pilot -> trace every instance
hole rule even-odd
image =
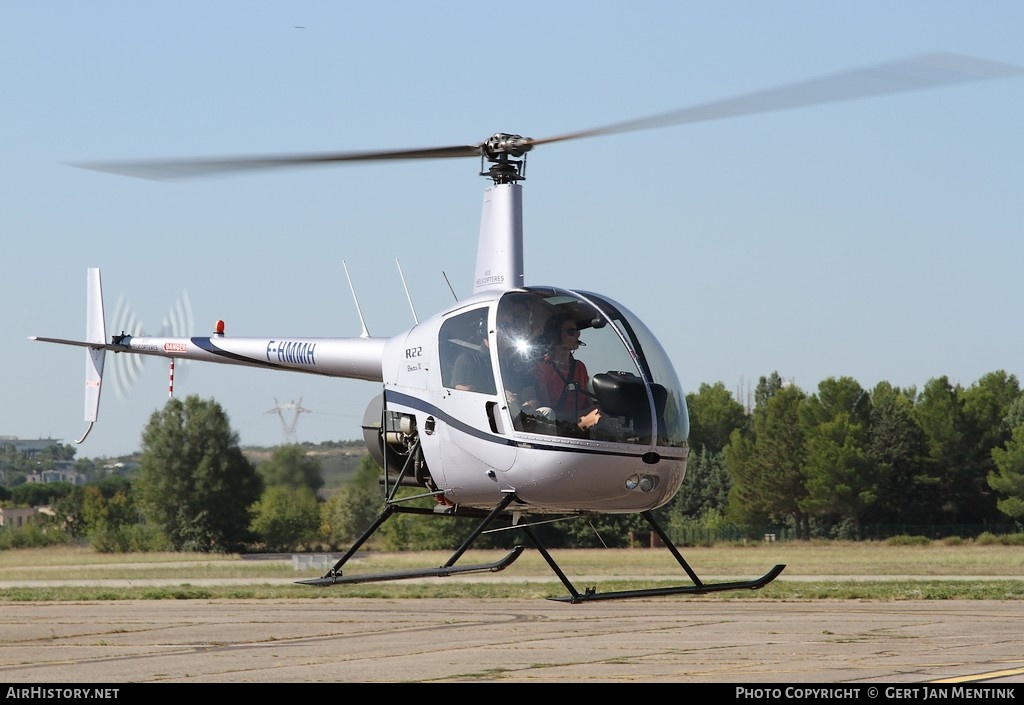
[[[534,368],[538,382],[541,411],[550,409],[552,414],[573,435],[588,431],[601,420],[601,413],[591,395],[586,391],[589,384],[589,374],[585,364],[574,357],[574,352],[585,343],[580,339],[580,331],[576,322],[569,313],[563,312],[552,316],[546,323],[544,338],[548,346],[547,352]]]

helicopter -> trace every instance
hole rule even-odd
[[[383,507],[375,520],[322,577],[297,582],[316,587],[505,570],[530,546],[539,552],[568,594],[550,598],[574,604],[599,600],[761,589],[786,569],[779,563],[757,578],[728,582],[702,582],[652,513],[672,500],[681,489],[687,469],[689,424],[686,396],[668,352],[637,315],[609,295],[560,286],[527,284],[524,265],[523,194],[527,153],[558,142],[1020,75],[1023,68],[960,54],[934,53],[854,70],[639,119],[543,138],[499,132],[477,143],[427,148],[335,153],[87,163],[74,166],[138,178],[164,180],[260,170],[378,161],[478,158],[485,186],[471,294],[406,330],[389,337],[370,337],[364,324],[358,337],[234,337],[219,320],[211,336],[151,337],[122,332],[106,338],[100,268],[88,268],[86,340],[33,336],[32,340],[86,348],[84,441],[97,421],[106,353],[154,356],[361,380],[381,386],[364,413],[362,428],[367,449],[382,471]],[[604,515],[640,514],[689,580],[678,585],[602,592],[591,586],[581,591],[561,569],[534,529],[542,523]],[[350,560],[385,523],[398,513],[473,519],[473,527],[443,566],[379,573],[347,572]],[[481,534],[512,530],[525,538],[496,561],[471,565],[459,562]],[[558,348],[580,353],[568,357],[573,372],[551,371]],[[458,379],[467,355],[472,361],[473,385]]]

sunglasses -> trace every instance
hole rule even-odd
[[[566,328],[562,329],[562,334],[575,335],[579,335],[580,332],[578,328]]]

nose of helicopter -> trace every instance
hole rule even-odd
[[[497,474],[498,483],[515,490],[520,499],[534,507],[556,511],[566,510],[623,513],[656,509],[669,502],[681,487],[686,471],[686,457],[662,458],[651,464],[651,452],[628,456],[618,451],[587,451],[575,448],[563,450],[518,448],[516,463],[507,471]]]

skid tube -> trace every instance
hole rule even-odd
[[[591,601],[662,596],[681,594],[705,594],[713,592],[762,588],[780,575],[785,568],[785,564],[778,564],[762,576],[753,580],[707,584],[702,582],[683,557],[649,510],[640,513],[658,535],[664,545],[688,575],[693,584],[660,588],[651,588],[600,593],[593,587],[589,587],[582,594],[577,590],[560,569],[529,526],[522,527],[524,532],[568,590],[570,595],[548,598],[554,601],[568,602],[574,604]]]
[[[509,493],[487,514],[474,510],[453,512],[442,516],[481,516],[480,522],[444,565],[434,568],[415,569],[375,574],[344,575],[342,569],[346,563],[370,537],[396,512],[436,515],[433,510],[415,507],[405,507],[389,502],[375,521],[322,578],[297,581],[298,584],[326,587],[335,585],[387,581],[427,577],[446,577],[452,575],[479,572],[499,572],[511,565],[523,552],[525,546],[517,545],[504,557],[491,563],[457,566],[457,562],[479,536],[497,519],[504,516],[506,508],[517,499],[515,493]],[[776,579],[786,566],[779,563],[761,577],[746,581],[711,583],[702,582],[649,511],[640,512],[686,573],[693,584],[659,588],[652,588],[600,593],[593,587],[588,587],[581,593],[566,576],[528,523],[517,527],[522,530],[529,541],[538,551],[570,594],[547,599],[575,604],[591,601],[662,596],[681,594],[704,594],[723,591],[760,589]]]

